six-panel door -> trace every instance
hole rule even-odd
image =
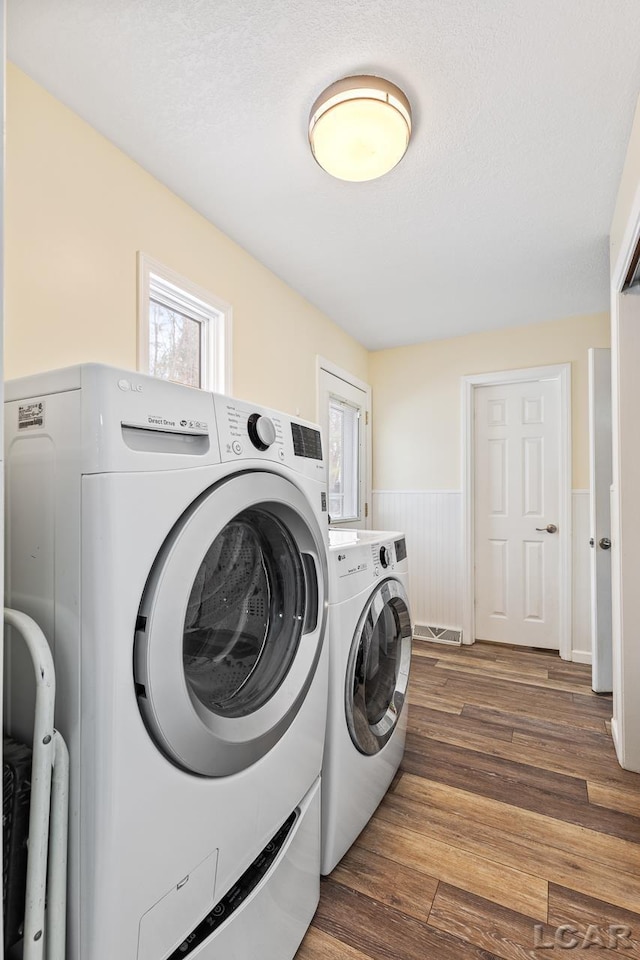
[[[560,490],[560,387],[558,379],[478,387],[475,392],[475,572],[476,638],[553,649],[559,649],[559,621],[560,543],[565,531],[559,529]]]

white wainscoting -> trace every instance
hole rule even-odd
[[[413,621],[431,626],[461,629],[462,594],[462,494],[456,491],[373,491],[373,529],[397,530],[406,533],[409,564],[410,595]]]
[[[414,622],[432,626],[462,629],[462,493],[458,491],[393,491],[373,490],[373,529],[402,531],[406,534],[410,568],[409,589]],[[589,521],[589,496],[586,490],[574,490],[572,498],[573,512],[573,600],[572,659],[581,662],[591,662],[590,619]]]

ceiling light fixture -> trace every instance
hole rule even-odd
[[[377,178],[391,170],[404,156],[411,136],[411,107],[405,94],[394,84],[387,80],[372,76],[355,76],[342,79],[329,86],[317,99],[311,109],[309,124],[309,139],[312,152],[318,164],[334,177],[349,181],[365,181]]]

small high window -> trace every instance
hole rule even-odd
[[[231,389],[230,381],[231,307],[205,290],[161,264],[141,253],[139,259],[138,369],[161,378],[212,391],[229,393]]]

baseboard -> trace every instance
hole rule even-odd
[[[622,767],[622,761],[617,725],[616,718],[612,716],[611,721],[611,733],[618,761]]]
[[[592,664],[592,655],[591,651],[581,650],[571,650],[571,658],[572,662],[580,663],[585,664]]]

